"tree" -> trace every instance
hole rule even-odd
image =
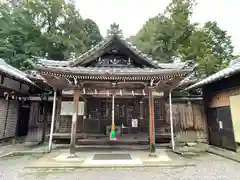
[[[77,56],[87,50],[86,43],[87,45],[87,39],[84,27],[84,21],[76,9],[74,4],[67,3],[63,0],[47,0],[43,1],[39,0],[37,1],[28,1],[24,4],[22,8],[26,9],[28,14],[31,14],[33,20],[35,20],[34,22],[41,30],[45,43],[44,50],[47,54],[47,58],[55,60],[62,60],[67,58],[73,50]]]
[[[31,21],[27,18],[22,16],[18,8],[13,10],[12,12],[12,8],[7,5],[3,5],[5,6],[0,10],[1,17],[0,18],[0,24],[2,25],[0,29],[0,57],[5,59],[8,63],[18,68],[23,69],[31,67],[29,62],[28,64],[29,55],[37,55],[38,48],[37,43],[41,36],[41,32],[36,27],[32,26]]]
[[[85,19],[84,21],[86,33],[88,38],[88,47],[91,48],[91,47],[97,45],[102,39],[102,35],[101,37],[100,31],[97,25],[93,20],[89,19]]]
[[[233,56],[233,47],[231,39],[231,37],[227,35],[227,32],[221,29],[220,28],[217,24],[217,22],[212,22],[208,21],[210,22],[206,22],[203,28],[203,31],[207,34],[208,38],[208,43],[210,44],[212,53],[215,57],[221,60],[223,64],[228,63],[230,58],[234,57]]]
[[[203,27],[199,27],[197,23],[193,23],[190,21],[193,10],[195,4],[194,0],[173,0],[166,8],[164,13],[149,19],[138,32],[135,37],[131,37],[130,40],[141,50],[152,55],[154,59],[163,62],[172,62],[174,58],[179,57],[183,61],[194,60],[198,65],[198,74],[203,75],[209,75],[225,67],[233,57],[233,48],[231,40],[226,31],[219,28],[216,22],[206,22]]]
[[[160,14],[154,17],[149,19],[139,32],[137,34],[135,38],[132,38],[133,42],[137,46],[143,51],[151,54],[157,60],[161,62],[172,62],[174,57],[179,55],[178,52],[178,48],[181,44],[187,46],[188,37],[191,36],[192,32],[195,28],[195,24],[190,24],[190,18],[192,14],[192,9],[195,1],[189,0],[173,0],[167,7],[164,14]]]
[[[0,30],[0,57],[4,59],[12,65],[20,69],[26,69],[30,68],[29,58],[36,56],[46,57],[47,59],[60,60],[68,59],[71,53],[73,53],[77,56],[88,50],[90,47],[89,42],[93,42],[89,39],[88,32],[85,28],[85,22],[79,13],[76,9],[74,4],[70,2],[67,3],[63,0],[29,0],[27,1],[22,1],[17,7],[12,7],[7,4],[1,5],[0,14],[0,21],[1,25]]]
[[[232,43],[230,38],[227,34],[227,32],[219,28],[216,22],[206,22],[204,26],[202,28],[198,28],[192,35],[189,39],[189,46],[185,47],[180,50],[181,51],[182,59],[185,60],[193,59],[194,60],[198,63],[198,69],[201,75],[210,75],[214,73],[227,66],[230,60],[234,58],[233,53],[233,48]]]

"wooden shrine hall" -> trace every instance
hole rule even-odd
[[[115,135],[117,140],[124,135],[138,133],[142,133],[148,138],[149,134],[150,152],[154,154],[155,150],[155,134],[158,128],[165,125],[165,104],[168,99],[171,106],[171,90],[178,86],[179,82],[187,76],[192,70],[191,68],[173,68],[169,69],[161,67],[157,64],[148,56],[139,51],[131,44],[116,34],[113,34],[85,53],[74,59],[63,61],[57,61],[42,59],[39,58],[34,68],[45,78],[46,83],[55,89],[53,105],[52,120],[49,142],[49,150],[51,150],[52,140],[55,133],[70,133],[71,140],[70,143],[70,153],[74,155],[77,138],[76,133],[96,133],[104,135],[110,138],[111,130],[115,129]],[[168,127],[173,139],[173,126]]]

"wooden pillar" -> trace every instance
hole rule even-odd
[[[148,155],[152,156],[156,156],[155,151],[156,153],[155,142],[155,126],[154,109],[154,99],[152,93],[153,88],[151,87],[149,87],[149,136],[150,154]]]
[[[139,103],[141,105],[139,106],[140,112],[140,119],[143,120],[143,115],[144,109],[143,102],[142,98]]]
[[[172,105],[172,92],[170,89],[169,94],[169,109],[170,121],[171,135],[172,149],[174,152],[175,150],[175,145],[174,135],[174,131],[173,127],[174,129],[173,120]]]
[[[50,131],[49,144],[49,148],[48,146],[49,153],[51,151],[52,147],[53,132],[54,128],[55,115],[56,109],[56,93],[57,95],[56,91],[54,91],[54,95],[53,104],[52,112],[51,127]]]
[[[75,155],[76,145],[76,131],[77,125],[78,109],[79,95],[79,91],[78,89],[74,89],[74,112],[72,116],[72,120],[71,133],[70,151],[70,155]]]
[[[41,144],[45,142],[46,132],[47,127],[48,123],[48,118],[47,120],[48,116],[48,102],[49,104],[48,100],[48,96],[46,96],[46,100],[43,101],[43,108],[42,106],[43,110],[43,125],[42,134],[41,141],[38,143]]]
[[[84,112],[83,119],[82,128],[82,132],[85,133],[85,122],[87,119],[87,99],[84,99]]]
[[[139,123],[141,124],[145,124],[144,121],[144,109],[143,102],[143,98],[141,98],[139,104],[140,118],[139,117],[140,121]],[[144,132],[144,127],[141,126],[140,128],[141,132]]]
[[[61,114],[61,110],[62,96],[61,92],[59,92],[59,94],[57,102],[57,106],[56,109],[57,107],[56,112],[56,121],[55,132],[59,132],[60,126],[61,115],[59,114]]]

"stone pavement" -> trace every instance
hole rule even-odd
[[[18,144],[2,146],[0,148],[0,158],[3,157],[11,155],[21,154],[25,155],[26,154],[42,153],[46,153],[47,152],[47,148],[46,144],[38,145],[31,143],[20,143],[22,144]]]
[[[86,168],[74,169],[76,168],[51,169],[45,168],[41,169],[23,168],[28,164],[35,161],[40,157],[36,154],[32,156],[28,155],[24,156],[14,156],[6,158],[2,158],[0,161],[0,179],[3,180],[67,180],[65,179],[74,180],[133,180],[144,180],[148,179],[155,180],[221,180],[240,180],[240,164],[230,160],[211,154],[206,153],[189,159],[197,166],[179,167],[175,168],[153,167],[146,167],[124,168],[92,168],[84,169]]]
[[[224,157],[225,158],[235,161],[239,163],[240,163],[240,152],[234,152],[220,148],[213,146],[209,146],[206,151],[213,154]]]
[[[28,164],[25,168],[95,168],[118,167],[150,167],[168,167],[191,166],[195,165],[191,163],[183,157],[175,154],[168,150],[164,149],[157,149],[156,153],[156,157],[149,157],[149,151],[139,150],[96,150],[88,151],[90,150],[84,151],[84,150],[76,152],[76,157],[70,157],[69,150],[55,150],[48,154],[43,155],[43,156],[32,163]]]
[[[37,161],[39,162],[31,162],[28,166],[36,166],[36,164],[40,167],[55,167],[96,167],[105,167],[110,166],[114,167],[121,166],[125,165],[126,167],[139,166],[188,166],[193,164],[181,156],[171,152],[171,150],[167,151],[160,148],[157,151],[157,157],[153,158],[148,158],[148,151],[145,146],[137,147],[132,147],[132,150],[128,151],[129,147],[127,148],[121,146],[113,148],[112,149],[113,152],[109,152],[109,147],[103,146],[105,147],[100,146],[94,148],[90,146],[82,146],[78,149],[77,158],[68,158],[69,154],[69,145],[59,145],[53,144],[53,150],[49,155],[47,152],[48,144],[39,145],[22,143],[23,144],[0,146],[0,158],[5,156],[22,155],[27,155],[38,154],[42,156]],[[196,155],[205,151],[210,153],[224,157],[237,162],[240,162],[240,153],[236,153],[226,150],[212,146],[207,146],[203,144],[198,147],[189,147],[178,149],[186,156],[191,155]],[[95,155],[100,153],[105,154],[117,153],[118,154],[129,154],[132,159],[115,159],[115,163],[109,159],[107,160],[93,160]]]

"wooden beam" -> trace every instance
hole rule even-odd
[[[74,112],[72,118],[71,136],[70,149],[70,155],[75,155],[76,147],[76,131],[77,125],[78,109],[79,93],[79,89],[74,89]]]
[[[80,93],[79,97],[84,97],[86,95],[109,95],[114,94],[116,96],[123,96],[127,95],[132,96],[144,96],[148,93],[143,89],[134,90],[118,89],[88,89],[82,88],[82,90],[78,93]],[[63,91],[62,95],[66,97],[69,96],[73,96],[73,91],[71,90],[67,91]]]
[[[156,156],[155,151],[156,153],[155,142],[155,125],[154,118],[155,120],[154,115],[154,99],[152,93],[153,87],[149,87],[149,140],[150,150],[150,154],[148,155],[152,156]]]

